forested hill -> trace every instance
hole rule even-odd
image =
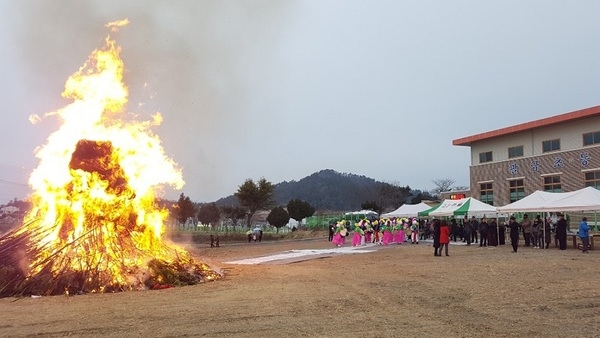
[[[277,205],[285,206],[292,199],[300,199],[308,202],[318,210],[359,210],[362,203],[372,197],[372,193],[382,182],[363,176],[351,174],[340,173],[330,169],[326,169],[315,173],[298,181],[283,182],[275,184],[275,200]],[[215,201],[217,205],[237,205],[237,201],[236,196],[232,195]]]

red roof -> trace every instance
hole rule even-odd
[[[553,125],[566,122],[600,115],[600,106],[596,106],[584,109],[558,115],[533,121],[482,133],[453,140],[451,144],[459,146],[469,146],[474,142],[485,140],[529,130]]]

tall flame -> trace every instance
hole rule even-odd
[[[31,251],[36,253],[29,263],[30,277],[49,269],[54,276],[67,272],[78,272],[85,275],[86,289],[101,291],[108,286],[123,287],[132,284],[130,275],[153,258],[169,263],[186,254],[183,250],[164,243],[161,238],[165,230],[165,221],[169,213],[156,207],[155,195],[157,187],[167,184],[180,189],[184,183],[181,172],[173,161],[165,155],[160,139],[149,128],[161,122],[163,117],[158,113],[148,122],[125,121],[122,117],[129,93],[123,82],[124,64],[120,57],[120,49],[109,35],[102,50],[95,50],[81,68],[68,78],[62,95],[74,101],[57,112],[46,114],[59,117],[62,123],[59,129],[49,136],[46,144],[35,151],[40,165],[32,172],[29,182],[34,191],[32,198],[33,208],[19,233],[31,236]]]

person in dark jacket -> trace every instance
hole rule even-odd
[[[471,227],[472,231],[471,236],[471,242],[473,243],[478,243],[477,232],[479,228],[479,224],[476,219],[475,216],[472,216],[471,221]]]
[[[470,246],[471,242],[472,229],[471,222],[467,219],[465,217],[464,228],[464,242],[466,242],[466,246]]]
[[[330,222],[329,227],[329,233],[328,240],[330,243],[333,239],[333,238],[335,231],[336,223],[334,222]]]
[[[440,220],[435,218],[432,222],[433,226],[433,238],[434,256],[441,256],[441,249],[439,254],[438,255],[438,250],[440,247]]]
[[[505,245],[506,237],[506,223],[504,222],[500,222],[502,223],[498,223],[498,244],[501,245]]]
[[[452,241],[456,242],[457,240],[458,234],[458,230],[459,228],[457,222],[455,218],[452,218],[450,221],[450,236],[452,240]]]
[[[498,226],[495,218],[491,218],[490,220],[488,232],[488,244],[491,246],[497,246],[498,244]]]
[[[548,219],[544,222],[543,231],[543,236],[545,244],[545,249],[549,249],[549,245],[552,241],[552,226],[550,222],[550,219]],[[543,243],[541,247],[544,248],[544,247]]]
[[[562,250],[566,250],[567,234],[567,223],[562,213],[558,213],[557,216],[558,216],[558,220],[556,224],[556,238],[558,239],[559,245],[559,249]]]
[[[509,224],[508,224],[510,231],[510,235],[513,251],[511,252],[516,253],[518,249],[520,224],[516,222],[515,217],[511,216],[509,220]]]
[[[488,237],[489,223],[488,225],[487,220],[484,216],[479,224],[479,233],[480,237],[479,239],[480,247],[487,247]]]

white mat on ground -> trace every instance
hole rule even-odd
[[[295,250],[286,251],[282,253],[267,256],[224,262],[227,264],[237,264],[248,265],[257,264],[280,260],[299,258],[305,256],[331,255],[338,254],[344,254],[367,253],[377,251],[375,250],[367,250],[364,248],[373,247],[376,245],[367,245],[369,246],[355,247],[339,247],[328,249],[317,249]]]

